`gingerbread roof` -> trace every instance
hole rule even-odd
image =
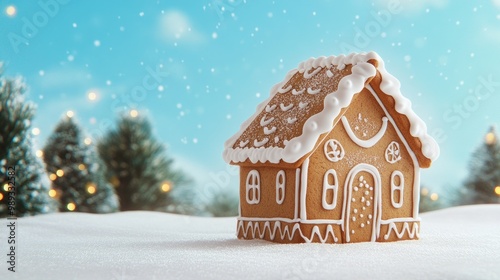
[[[247,161],[254,163],[277,163],[281,162],[290,163],[295,163],[309,153],[314,150],[320,136],[332,130],[342,110],[350,105],[354,96],[362,90],[376,76],[380,77],[376,86],[383,94],[390,97],[394,113],[404,116],[406,127],[416,144],[410,146],[417,149],[416,153],[420,154],[424,161],[419,160],[421,166],[426,167],[439,156],[439,147],[433,138],[428,135],[426,124],[411,110],[411,102],[401,94],[399,81],[385,70],[383,60],[375,52],[315,58],[300,63],[298,67],[288,72],[284,80],[272,88],[268,99],[258,105],[255,114],[242,124],[240,131],[226,141],[223,156],[228,163],[241,163]]]

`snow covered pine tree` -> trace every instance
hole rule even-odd
[[[85,138],[84,134],[72,117],[67,116],[61,120],[48,140],[43,152],[45,162],[47,171],[52,182],[52,187],[60,201],[60,211],[73,211],[97,213],[106,213],[113,212],[118,210],[118,199],[112,186],[106,181],[105,176],[104,165],[98,156],[90,138]]]
[[[53,212],[56,208],[56,203],[49,195],[48,180],[43,168],[41,161],[36,157],[32,148],[31,124],[35,111],[35,106],[31,103],[24,101],[25,85],[20,78],[14,79],[3,78],[0,64],[0,217],[9,216],[13,214],[17,216],[22,216],[39,214]],[[9,189],[8,179],[6,175],[9,167],[15,167],[15,174],[14,189]],[[9,196],[9,191],[15,193],[15,213],[11,213],[8,208]]]
[[[164,146],[154,138],[149,121],[144,117],[135,115],[131,117],[125,115],[119,120],[117,129],[108,133],[98,145],[98,149],[101,157],[107,166],[109,180],[116,188],[120,201],[121,211],[134,210],[147,210],[186,213],[193,212],[188,202],[193,197],[186,186],[190,183],[185,174],[172,168],[173,161],[166,156]],[[171,193],[178,193],[177,197]]]
[[[496,203],[500,203],[500,143],[494,127],[491,127],[488,133],[486,134],[484,143],[473,154],[470,163],[470,173],[464,184],[464,188],[461,194],[459,204],[475,204]]]

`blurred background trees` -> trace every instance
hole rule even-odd
[[[120,200],[120,210],[124,211],[133,210],[142,210],[165,211],[184,213],[193,213],[196,209],[188,207],[194,194],[189,192],[189,188],[192,187],[192,181],[185,173],[172,167],[173,160],[168,157],[164,145],[156,140],[153,134],[151,125],[148,119],[137,114],[133,114],[129,116],[125,115],[118,120],[116,129],[109,131],[98,145],[99,153],[107,168],[107,178],[115,187]]]
[[[35,111],[35,107],[32,103],[24,101],[24,94],[26,87],[20,78],[14,79],[10,79],[2,77],[2,67],[0,63],[0,216],[2,217],[15,215],[20,216],[33,215],[54,212],[56,203],[49,195],[48,180],[43,168],[41,161],[37,158],[33,149],[31,126]],[[10,213],[8,208],[9,198],[9,192],[15,192],[15,213]],[[15,168],[15,175],[11,179],[8,173],[10,167]],[[9,189],[12,185],[15,189]]]
[[[85,136],[83,132],[70,113],[59,122],[52,134],[49,138],[46,145],[43,150],[43,157],[46,167],[47,172],[52,183],[51,195],[57,198],[60,203],[59,208],[60,212],[73,211],[96,213],[105,213],[114,212],[119,209],[118,200],[113,187],[105,180],[105,167],[94,148],[91,138]]]

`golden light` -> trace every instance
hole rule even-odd
[[[4,197],[2,193],[0,193],[0,201],[3,200],[3,196]]]
[[[56,175],[59,177],[63,177],[64,175],[64,171],[61,169],[60,169],[56,171]]]
[[[423,188],[421,191],[421,194],[425,196],[427,196],[429,194],[429,190],[427,188]]]
[[[169,192],[171,189],[171,184],[167,182],[164,182],[161,186],[161,190],[164,192]]]
[[[74,116],[74,112],[70,110],[71,111],[67,111],[66,114],[66,115],[68,118],[72,118]]]
[[[493,144],[496,140],[495,138],[495,134],[492,132],[490,132],[486,134],[485,138],[485,142],[489,145]]]
[[[87,192],[90,194],[94,194],[96,191],[96,185],[92,183],[89,183],[87,186]]]
[[[4,191],[8,191],[9,187],[9,184],[6,183],[6,185],[5,183],[3,187]]]
[[[438,194],[437,193],[433,193],[430,195],[430,199],[433,201],[437,201],[439,198]]]
[[[82,171],[86,169],[86,166],[83,164],[79,164],[78,168],[80,169],[78,170],[82,170]]]
[[[139,114],[137,110],[134,109],[130,111],[130,116],[133,118],[137,117]]]
[[[12,17],[16,15],[17,11],[16,7],[12,5],[11,5],[6,8],[5,13],[10,17]]]
[[[32,134],[36,136],[40,134],[40,129],[38,128],[33,128],[32,130]]]
[[[51,189],[51,191],[50,189],[48,193],[49,195],[49,196],[53,198],[56,197],[57,193],[57,191],[53,189]]]
[[[49,179],[53,181],[55,181],[57,179],[57,175],[53,173],[49,175]]]
[[[95,92],[91,91],[92,92],[89,92],[87,96],[90,101],[95,101],[97,98],[97,94]]]
[[[43,156],[43,151],[41,150],[37,150],[36,152],[36,156],[40,158]]]
[[[92,139],[88,137],[84,139],[84,143],[87,145],[91,145],[92,141]]]
[[[110,183],[115,187],[117,187],[121,184],[120,183],[119,179],[115,176],[114,176],[110,179]]]
[[[496,195],[500,196],[500,185],[498,186],[496,186],[494,190],[495,194],[498,194]]]
[[[67,206],[66,206],[69,211],[74,211],[76,209],[76,205],[73,203],[68,203]]]

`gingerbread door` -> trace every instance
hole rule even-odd
[[[379,200],[380,192],[380,185],[381,181],[379,172],[374,166],[367,164],[359,164],[352,169],[349,173],[345,184],[344,211],[344,240],[347,242],[359,242],[376,241],[376,236],[379,225],[377,217],[379,217],[381,209]]]

